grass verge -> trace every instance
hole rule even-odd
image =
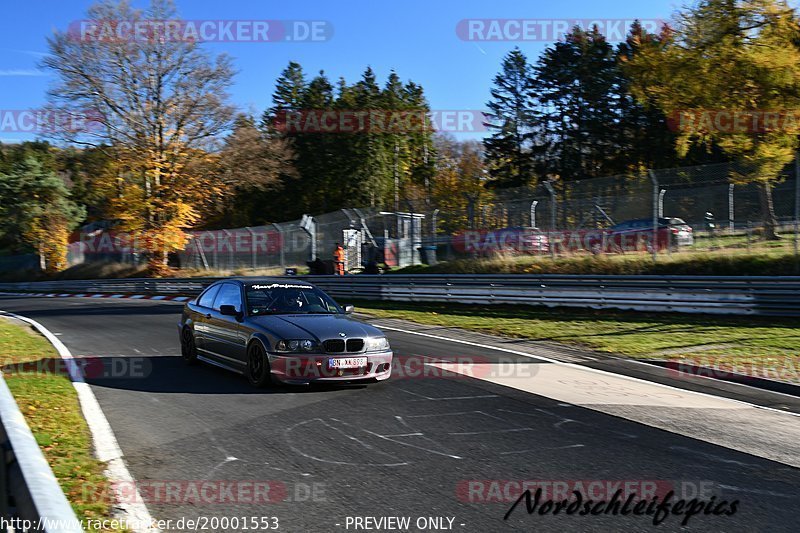
[[[75,389],[65,373],[52,370],[62,368],[59,355],[49,342],[28,326],[3,318],[0,322],[0,357],[5,379],[38,443],[79,519],[86,520],[99,520],[111,518],[111,508],[109,484],[103,473],[105,465],[93,457],[90,431],[83,417]]]
[[[420,265],[392,271],[396,274],[517,274],[600,275],[697,275],[720,276],[783,276],[800,275],[800,262],[791,254],[747,254],[729,255],[722,253],[717,254],[706,252],[686,252],[660,257],[656,262],[648,255],[643,253],[613,256],[607,255],[553,258],[540,256],[499,257],[487,259],[460,259],[431,266]]]
[[[400,318],[424,324],[452,327],[509,337],[561,343],[624,357],[683,361],[724,370],[731,370],[800,384],[800,330],[795,319],[702,316],[671,314],[651,314],[627,312],[570,310],[504,306],[481,306],[450,304],[356,301],[358,311],[380,318]]]

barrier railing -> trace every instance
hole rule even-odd
[[[48,533],[76,533],[84,531],[60,487],[4,380],[0,374],[0,440],[3,452],[3,463],[0,469],[0,531],[38,531]]]
[[[336,298],[418,302],[448,302],[472,304],[502,304],[599,309],[616,309],[655,312],[702,313],[747,315],[800,316],[800,277],[613,276],[503,275],[406,275],[360,276],[298,276],[312,282]],[[195,295],[218,278],[82,280],[0,284],[0,291],[51,294],[66,293],[70,294],[91,293]]]

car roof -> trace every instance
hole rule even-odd
[[[314,288],[313,284],[306,281],[297,279],[293,277],[234,277],[218,280],[218,282],[231,281],[237,282],[247,286],[254,285],[270,285],[274,284],[287,285],[294,285]]]

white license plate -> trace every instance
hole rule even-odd
[[[328,367],[334,369],[344,369],[361,368],[367,366],[367,358],[363,357],[358,358],[341,358],[329,359],[328,363]]]

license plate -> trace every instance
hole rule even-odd
[[[361,368],[367,366],[367,358],[363,357],[358,358],[343,358],[329,359],[328,363],[328,367],[334,369],[344,369]]]

